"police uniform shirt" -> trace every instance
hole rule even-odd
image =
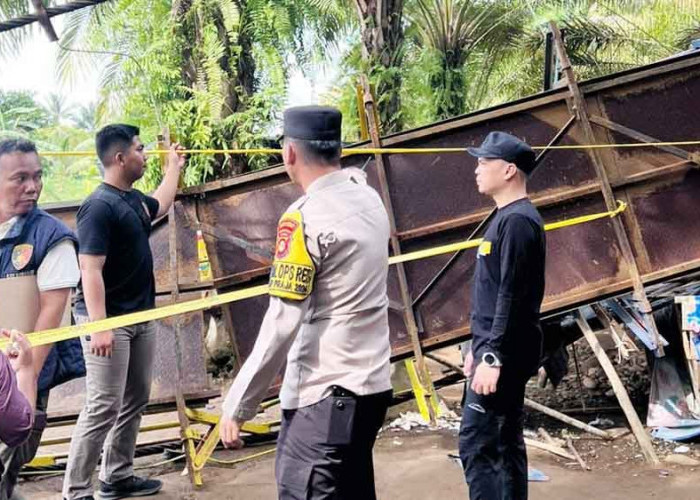
[[[321,177],[308,187],[307,193],[290,206],[279,222],[276,253],[270,280],[270,303],[253,350],[235,380],[224,402],[223,411],[226,417],[247,420],[253,418],[273,379],[286,359],[287,363],[280,397],[282,409],[294,409],[314,404],[330,394],[332,385],[341,386],[359,395],[368,395],[390,390],[390,351],[386,286],[388,267],[389,222],[385,208],[377,192],[367,185],[364,173],[356,169],[345,169]]]

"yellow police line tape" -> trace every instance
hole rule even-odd
[[[172,316],[208,309],[237,301],[264,295],[268,292],[268,285],[259,285],[218,295],[148,310],[105,319],[85,324],[64,327],[32,333],[28,337],[33,346],[45,345],[69,339],[165,318]],[[483,239],[473,239],[389,257],[389,264],[395,264],[413,261],[466,249],[478,247]],[[545,230],[549,231],[582,224],[605,218],[612,218],[623,212],[628,207],[625,202],[618,200],[618,206],[615,210],[577,217],[545,225]],[[10,341],[3,339],[0,343],[0,349],[5,349]]]
[[[693,141],[683,141],[636,143],[585,144],[573,145],[531,146],[535,150],[562,150],[585,149],[621,148],[676,146],[700,145],[700,140]],[[429,154],[452,153],[467,153],[467,147],[457,147],[453,148],[445,147],[443,148],[350,148],[342,150],[342,156],[381,154]],[[223,154],[282,154],[282,149],[266,148],[252,148],[248,149],[185,149],[180,152],[184,154],[202,154],[206,155]],[[49,157],[84,156],[96,156],[96,152],[92,151],[42,151],[38,155]],[[147,150],[146,153],[160,155],[168,154],[169,150]]]

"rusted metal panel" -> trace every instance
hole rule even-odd
[[[183,366],[187,367],[180,382],[185,394],[201,393],[211,389],[207,372],[204,345],[204,330],[203,311],[183,315],[182,321]],[[174,324],[172,318],[156,322],[157,347],[154,365],[153,380],[150,401],[174,401],[178,382],[174,374],[175,347],[174,340]],[[68,415],[80,413],[85,401],[85,379],[81,378],[53,389],[50,396],[49,413],[53,415]],[[182,294],[181,300],[192,300],[198,298],[199,294]],[[158,300],[157,306],[166,304],[167,300]]]
[[[398,231],[405,231],[492,207],[492,203],[488,198],[478,193],[475,188],[475,159],[466,154],[445,153],[418,155],[388,155],[390,167],[389,179],[397,217]],[[439,137],[403,143],[395,141],[392,147],[462,147],[479,145],[490,130],[502,130],[527,139],[533,144],[547,144],[569,117],[563,117],[559,122],[550,124],[530,114],[517,113],[464,129],[455,129],[441,133]],[[553,152],[536,171],[531,181],[531,193],[537,194],[563,187],[574,187],[595,179],[595,173],[585,152],[574,150]],[[568,136],[561,144],[574,144]],[[558,111],[566,108],[562,103]]]
[[[232,236],[243,240],[253,246],[267,252],[272,252],[275,242],[277,222],[284,211],[302,192],[289,182],[233,194],[223,191],[210,194],[199,203],[201,220],[213,226],[223,229]],[[222,275],[226,276],[253,270],[270,263],[256,254],[231,242],[214,238],[207,235],[208,247],[217,253]]]
[[[179,222],[177,226],[178,256],[178,282],[182,285],[194,285],[199,283],[195,227],[190,221],[196,220],[195,212],[196,208],[194,200],[183,199],[175,202],[175,212]],[[171,291],[173,279],[170,272],[170,245],[167,218],[164,218],[154,226],[150,239],[153,257],[157,290],[161,292]]]
[[[700,219],[698,215],[700,207],[700,172],[693,170],[660,184],[656,183],[631,193],[631,201],[640,224],[643,241],[649,255],[653,271],[658,271],[688,262],[700,259]]]

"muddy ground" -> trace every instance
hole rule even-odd
[[[615,466],[611,453],[614,446],[628,447],[624,438],[620,443],[606,446],[598,460],[588,460],[593,470],[587,471],[540,451],[530,451],[530,464],[550,476],[550,482],[530,483],[530,498],[546,500],[611,499],[672,498],[676,500],[697,500],[700,483],[700,468],[666,465],[661,470],[648,467],[634,459]],[[445,431],[431,432],[387,433],[379,439],[376,449],[376,480],[379,499],[398,499],[444,500],[469,498],[460,467],[448,455],[455,452],[455,435]],[[274,482],[274,456],[268,455],[230,468],[208,466],[204,472],[205,486],[196,492],[191,490],[188,480],[180,474],[180,467],[159,470],[155,474],[166,483],[163,492],[157,497],[164,500],[187,499],[218,500],[272,500],[276,498]],[[61,477],[22,484],[22,491],[26,498],[34,500],[52,500],[60,498]],[[237,452],[216,452],[216,458],[229,459],[248,453],[257,453],[260,448]]]
[[[534,438],[538,428],[545,428],[554,439],[565,446],[563,439],[571,438],[575,447],[591,470],[583,470],[579,463],[535,449],[529,449],[530,465],[549,476],[550,481],[530,484],[530,499],[561,500],[672,498],[676,500],[696,500],[700,498],[700,444],[691,444],[681,453],[673,453],[680,444],[653,442],[662,461],[660,466],[651,467],[646,464],[632,435],[628,433],[613,441],[606,442],[571,428],[537,412],[527,410],[526,427]],[[376,482],[379,499],[398,499],[444,500],[469,498],[460,465],[450,456],[457,452],[456,429],[447,427],[442,429],[413,428],[407,431],[385,428],[380,435],[375,451]],[[183,461],[153,466],[173,456],[161,453],[137,459],[140,474],[156,476],[165,482],[163,492],[156,497],[164,500],[187,499],[218,500],[271,500],[276,498],[274,479],[274,454],[268,454],[233,465],[208,464],[204,471],[205,486],[195,492],[182,472]],[[534,378],[528,396],[560,409],[584,404],[590,411],[573,415],[585,421],[603,417],[620,430],[627,424],[620,410],[595,411],[614,405],[604,384],[584,389],[583,400],[578,379],[571,372],[558,391],[537,388]],[[34,500],[59,500],[62,478],[60,474],[27,479],[19,486],[24,498]],[[270,443],[234,452],[219,450],[213,455],[217,460],[230,461],[273,449]],[[459,384],[440,389],[440,398],[457,413],[463,386]],[[417,409],[413,400],[390,409],[387,424],[404,414]],[[140,441],[177,438],[178,428],[141,435]],[[147,416],[144,424],[176,420],[175,413]],[[437,354],[453,363],[459,363],[459,357],[453,347]],[[45,438],[69,435],[69,428],[47,430]],[[51,448],[43,448],[42,452],[66,452],[64,445]],[[441,375],[442,367],[432,362],[430,366],[435,377]],[[627,381],[641,371],[635,362]],[[589,366],[581,370],[589,377],[597,376]],[[269,410],[266,418],[275,419],[274,410]],[[687,465],[668,462],[669,457]],[[579,361],[588,362],[585,351]]]

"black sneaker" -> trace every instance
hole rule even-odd
[[[100,481],[100,498],[103,500],[115,500],[132,497],[139,497],[153,495],[159,492],[163,485],[162,481],[154,479],[144,478],[133,476],[111,484]]]

